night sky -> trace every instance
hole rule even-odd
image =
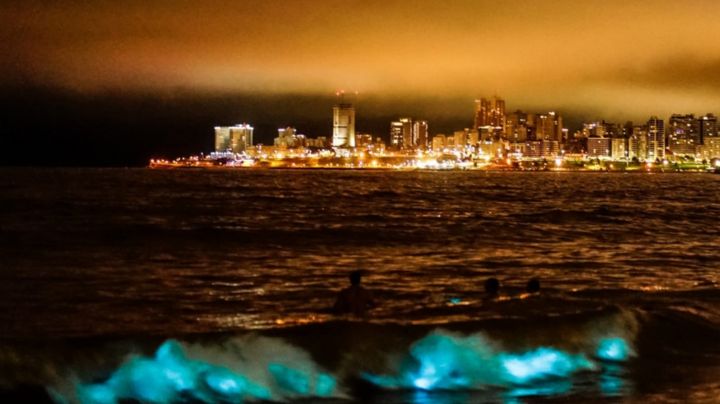
[[[1,162],[5,164],[48,165],[144,165],[150,156],[173,156],[211,150],[213,125],[249,122],[256,126],[256,140],[269,143],[278,126],[293,125],[308,136],[325,136],[331,133],[331,108],[336,90],[357,91],[358,130],[386,136],[390,119],[405,115],[428,119],[432,134],[470,126],[474,99],[495,94],[505,97],[508,108],[532,111],[559,110],[573,130],[582,120],[601,118],[619,122],[645,120],[652,114],[720,112],[720,1],[484,1],[474,0],[434,1],[246,0],[242,1],[95,1],[4,1],[0,6],[0,36]]]

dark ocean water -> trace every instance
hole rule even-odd
[[[235,402],[242,398],[356,400],[390,402],[665,401],[718,402],[720,391],[720,176],[709,174],[661,174],[311,171],[274,170],[256,171],[112,169],[2,169],[0,173],[0,388],[15,394],[42,385],[56,401],[112,402],[127,398],[147,402],[182,401]],[[381,304],[365,322],[332,316],[328,311],[349,270],[366,268],[365,284],[375,292]],[[482,282],[493,275],[503,282],[501,300],[483,300]],[[519,298],[529,277],[540,277],[544,289],[539,296]],[[601,352],[606,341],[620,341],[608,357]],[[169,379],[167,360],[183,371]]]

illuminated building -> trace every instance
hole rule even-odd
[[[454,140],[454,145],[456,149],[464,149],[467,144],[468,135],[469,129],[464,129],[466,130],[455,131],[453,136]]]
[[[611,139],[604,137],[591,137],[587,139],[588,143],[588,149],[587,151],[588,157],[607,158],[611,157]]]
[[[411,118],[401,118],[400,121],[402,124],[402,145],[401,147],[405,149],[409,149],[413,147],[414,143],[413,122]]]
[[[413,126],[413,122],[412,118],[401,118],[397,121],[392,121],[390,125],[390,143],[393,148],[398,149],[408,149],[413,147],[414,143]]]
[[[695,156],[697,151],[696,148],[700,143],[700,134],[698,128],[698,123],[693,114],[684,115],[674,114],[669,119],[667,131],[667,148],[676,156]]]
[[[246,151],[249,147],[253,145],[253,127],[247,124],[238,125],[227,127],[215,127],[215,152],[223,152],[230,151],[234,153],[240,153]]]
[[[485,126],[490,126],[497,129],[498,131],[502,131],[505,125],[505,101],[497,96],[495,96],[489,99],[483,98],[476,100],[474,126],[475,129]]]
[[[560,143],[556,140],[542,140],[542,157],[557,157],[560,153]]]
[[[441,151],[445,148],[446,144],[446,138],[444,134],[437,134],[437,135],[433,137],[432,144],[432,150],[436,152]]]
[[[720,158],[720,137],[715,136],[713,137],[706,137],[704,141],[704,145],[701,146],[701,154],[702,158],[708,160],[718,158]]]
[[[717,117],[712,114],[708,114],[699,118],[698,119],[698,124],[700,135],[700,154],[703,159],[708,160],[720,157],[720,138],[717,126]]]
[[[505,136],[512,144],[524,142],[529,139],[527,138],[528,130],[527,131],[528,124],[528,114],[518,110],[506,116],[505,125]]]
[[[427,150],[428,146],[428,122],[423,120],[419,120],[414,122],[413,127],[413,132],[414,146],[422,150]]]
[[[450,149],[455,147],[455,139],[454,135],[447,135],[445,139],[445,144],[446,148],[450,148]]]
[[[536,115],[534,124],[535,130],[535,140],[543,140],[556,141],[561,144],[567,139],[563,139],[562,117],[555,112],[552,111],[545,114],[540,114]]]
[[[355,110],[352,104],[346,103],[338,103],[333,108],[333,126],[332,147],[355,147]]]
[[[477,129],[473,129],[468,132],[468,144],[472,146],[477,146],[480,142],[480,135],[478,130]]]
[[[626,139],[619,137],[611,138],[611,154],[612,158],[617,160],[620,159],[626,159],[628,155],[627,154],[627,150]]]
[[[215,152],[223,152],[227,151],[231,149],[230,142],[230,136],[229,127],[215,127]]]
[[[524,149],[523,153],[525,157],[530,158],[541,158],[543,155],[543,146],[541,141],[530,140],[525,142]]]
[[[356,137],[356,147],[361,148],[365,148],[373,144],[373,138],[371,134],[357,134]]]
[[[274,146],[284,148],[290,148],[294,147],[299,146],[298,141],[296,134],[296,129],[291,127],[278,129],[278,136],[274,140]]]
[[[648,120],[647,127],[647,160],[655,160],[659,159],[661,160],[665,158],[665,132],[664,121],[654,116]]]
[[[399,121],[392,121],[390,124],[390,144],[392,148],[398,149],[402,147],[403,141],[403,123]]]
[[[635,158],[641,161],[647,160],[648,144],[648,133],[647,126],[641,125],[639,126],[634,126],[631,134],[628,140],[628,158],[631,159]]]
[[[390,143],[393,148],[398,149],[412,149],[417,148],[423,150],[427,150],[429,141],[428,128],[428,122],[423,120],[413,120],[412,118],[406,117],[396,121],[392,121],[390,125]]]
[[[700,144],[704,144],[705,138],[718,136],[717,122],[717,118],[714,114],[710,113],[698,118],[698,124],[700,136]]]

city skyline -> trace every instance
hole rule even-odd
[[[402,1],[366,2],[331,0],[326,2],[271,0],[267,1],[182,3],[160,2],[147,3],[5,2],[0,6],[0,35],[5,45],[0,54],[0,96],[7,107],[3,114],[7,148],[19,151],[31,150],[46,164],[86,164],[88,155],[112,148],[116,157],[96,157],[92,164],[137,164],[158,153],[175,155],[213,148],[206,129],[217,124],[254,123],[256,140],[271,143],[277,128],[291,125],[312,136],[331,136],[326,109],[338,90],[358,92],[356,132],[384,135],[389,121],[407,116],[429,121],[432,135],[474,126],[474,101],[500,93],[507,101],[506,111],[560,111],[571,134],[586,122],[603,119],[612,122],[644,122],[653,115],[667,119],[674,113],[701,115],[720,111],[720,84],[716,72],[720,64],[720,45],[708,39],[720,34],[715,15],[720,15],[720,4],[714,1],[656,2],[585,1],[503,2],[461,0],[450,5],[428,0],[420,0],[410,7]],[[6,164],[19,164],[26,157],[9,156]],[[397,30],[397,21],[409,21]]]

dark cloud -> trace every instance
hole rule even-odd
[[[720,26],[715,20],[720,11],[720,2],[708,0],[599,1],[457,0],[450,2],[427,0],[346,0],[142,1],[2,1],[0,13],[0,90],[13,109],[7,115],[36,117],[35,122],[46,119],[48,132],[64,126],[67,133],[89,133],[89,129],[73,130],[86,113],[88,122],[107,122],[129,132],[152,126],[160,140],[132,143],[151,154],[174,141],[170,133],[185,133],[187,144],[198,148],[203,142],[207,125],[244,120],[259,124],[261,136],[271,136],[275,126],[291,124],[313,135],[329,130],[328,112],[335,89],[359,90],[359,129],[384,135],[389,120],[403,114],[431,119],[431,132],[448,131],[470,125],[473,99],[497,93],[507,99],[508,108],[535,111],[559,110],[573,125],[580,119],[644,120],[651,114],[720,111],[720,41]],[[65,112],[76,118],[59,121],[50,112],[59,109],[47,100],[29,100],[22,89],[52,88],[50,101],[75,105]],[[99,110],[91,108],[106,103],[138,116],[136,120],[113,116],[111,107]],[[153,116],[132,104],[160,107]],[[42,98],[45,90],[26,92]]]
[[[654,89],[661,89],[685,91],[714,92],[720,90],[720,55],[712,55],[707,59],[687,54],[678,54],[680,55],[667,56],[646,64],[641,67],[622,67],[615,71],[604,75],[603,79],[613,84],[631,87],[642,87]]]

